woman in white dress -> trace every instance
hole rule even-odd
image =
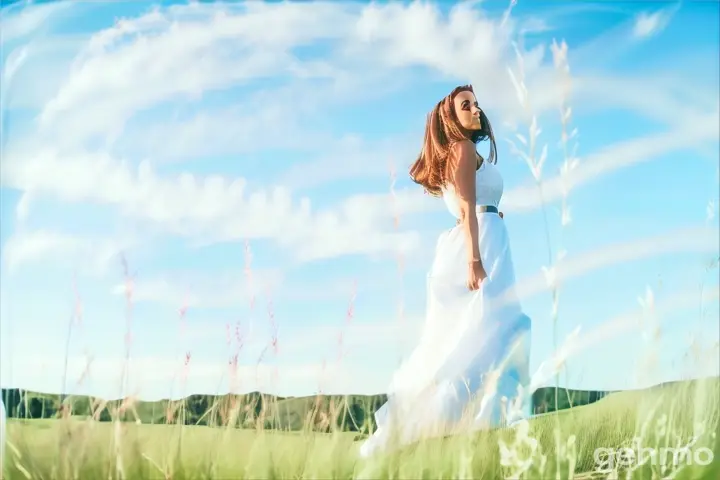
[[[515,290],[515,277],[508,235],[499,206],[503,190],[503,180],[496,166],[497,153],[493,131],[487,117],[479,107],[471,86],[462,86],[455,89],[432,110],[428,117],[422,151],[410,171],[411,178],[431,195],[443,198],[449,211],[457,220],[456,226],[440,235],[427,281],[427,302],[426,323],[418,345],[394,375],[388,393],[388,402],[375,413],[378,429],[362,444],[360,452],[362,456],[390,450],[430,436],[439,436],[461,431],[500,426],[530,414],[530,393],[519,388],[528,385],[530,320],[523,312]],[[490,141],[490,153],[487,161],[476,152],[476,143]]]

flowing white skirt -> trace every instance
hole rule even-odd
[[[493,213],[479,213],[479,248],[482,261],[488,276],[476,292],[467,289],[468,263],[464,227],[457,226],[441,234],[437,243],[434,261],[427,279],[427,304],[426,323],[418,345],[394,375],[388,393],[388,402],[375,413],[378,429],[361,445],[360,454],[365,457],[380,451],[387,451],[425,438],[500,426],[506,423],[530,415],[530,395],[517,387],[529,384],[530,320],[523,312],[515,290],[515,277],[508,235],[503,219]]]

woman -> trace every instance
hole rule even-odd
[[[443,198],[448,209],[457,220],[456,226],[440,235],[427,281],[427,315],[423,333],[418,345],[407,360],[394,375],[388,394],[388,402],[376,412],[377,430],[361,447],[361,455],[365,456],[429,436],[445,435],[467,428],[474,429],[499,426],[529,413],[529,395],[517,387],[528,384],[530,319],[523,313],[515,291],[515,277],[507,231],[498,208],[503,191],[503,180],[495,165],[497,156],[494,134],[486,115],[479,107],[471,86],[462,86],[455,89],[434,108],[428,117],[422,151],[410,171],[413,181],[423,187],[427,193]],[[490,153],[487,161],[475,151],[476,143],[490,140]]]

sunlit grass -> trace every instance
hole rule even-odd
[[[140,424],[133,422],[100,422],[88,417],[68,417],[63,419],[9,420],[8,430],[7,478],[63,479],[78,478],[268,478],[272,479],[325,478],[528,478],[586,478],[590,475],[599,478],[612,478],[612,470],[622,478],[715,478],[711,466],[693,465],[681,460],[673,462],[672,454],[687,446],[691,456],[702,450],[699,459],[704,462],[709,451],[717,453],[715,433],[719,416],[718,379],[684,382],[641,391],[615,393],[593,404],[538,417],[509,428],[439,439],[424,440],[394,453],[362,461],[358,456],[359,434],[339,429],[330,433],[318,433],[313,426],[295,432],[250,428],[191,426],[179,424]],[[597,462],[594,456],[596,449],[633,448],[638,445],[658,451],[668,447],[665,472],[659,459],[640,466],[636,461],[619,459],[612,466],[601,453]]]

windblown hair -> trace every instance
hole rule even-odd
[[[453,144],[463,140],[470,140],[475,144],[490,139],[490,147],[489,160],[492,164],[497,162],[496,144],[491,125],[483,111],[480,111],[481,129],[476,131],[467,130],[459,122],[454,106],[454,99],[457,94],[464,91],[474,92],[472,86],[466,85],[457,87],[446,97],[438,103],[428,115],[422,149],[417,159],[411,167],[409,173],[414,182],[423,186],[426,192],[434,196],[442,196],[442,188],[448,183],[448,158]]]

